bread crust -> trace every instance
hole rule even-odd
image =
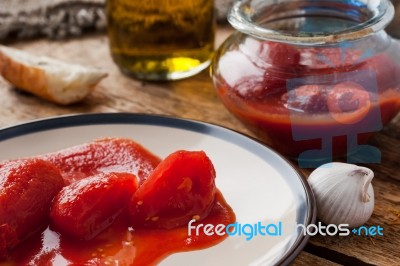
[[[81,93],[74,95],[64,95],[56,92],[56,88],[51,88],[51,85],[47,77],[46,71],[38,66],[33,66],[25,63],[20,60],[14,58],[0,46],[0,74],[9,82],[19,89],[38,96],[52,102],[63,105],[71,104],[82,100],[96,86],[99,81],[107,75],[106,73],[96,73],[95,81],[90,84],[84,84],[86,85],[79,88],[65,87],[65,89],[72,90],[80,89]],[[81,91],[85,89],[84,93]],[[6,49],[12,49],[11,47]]]
[[[0,58],[1,74],[5,79],[16,87],[23,90],[39,96],[51,101],[54,101],[53,97],[49,93],[48,89],[46,86],[47,81],[43,70],[33,67],[25,65],[14,60],[8,56],[2,51],[0,49]]]

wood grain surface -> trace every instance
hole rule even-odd
[[[142,82],[131,79],[121,74],[110,58],[107,39],[105,35],[96,35],[67,41],[58,41],[36,40],[22,43],[12,43],[11,45],[39,55],[47,55],[70,62],[99,67],[106,70],[109,74],[108,78],[102,81],[95,91],[81,103],[67,107],[61,107],[16,90],[0,78],[0,127],[5,127],[35,119],[67,114],[86,113],[119,112],[130,112],[168,115],[204,121],[220,125],[251,135],[224,107],[218,99],[214,91],[209,73],[205,71],[191,78],[179,81],[158,83]],[[376,237],[350,236],[346,237],[333,236],[327,237],[317,236],[311,238],[304,252],[294,261],[293,265],[336,265],[334,263],[352,265],[400,265],[400,118],[399,114],[395,119],[371,140],[370,144],[379,148],[382,152],[382,163],[367,165],[376,172],[373,184],[375,191],[375,210],[367,225],[381,225],[384,229],[384,236]],[[217,46],[232,30],[228,28],[219,28],[217,35]],[[307,176],[311,170],[305,169],[299,169]]]

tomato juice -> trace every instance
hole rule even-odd
[[[213,79],[217,94],[224,105],[234,115],[260,139],[285,155],[296,159],[308,151],[315,151],[315,159],[327,159],[356,153],[359,146],[366,143],[371,136],[389,122],[400,111],[400,66],[385,54],[377,54],[364,59],[361,51],[356,49],[298,47],[292,45],[246,38],[240,46],[232,46],[230,51],[222,51],[218,60],[214,62]]]
[[[63,236],[48,228],[30,238],[14,249],[8,261],[0,262],[0,265],[57,265],[61,264],[76,265],[112,265],[135,266],[154,265],[169,255],[179,252],[184,252],[202,249],[218,244],[225,239],[228,235],[220,236],[216,235],[208,236],[203,234],[188,236],[188,231],[187,226],[166,230],[156,229],[146,229],[134,230],[129,226],[127,214],[120,216],[110,227],[95,238],[88,241],[79,241]],[[235,214],[218,191],[216,204],[209,215],[201,223],[218,224],[229,224],[235,222]]]

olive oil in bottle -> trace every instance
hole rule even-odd
[[[170,80],[179,79],[191,76],[206,68],[209,64],[213,53],[215,28],[213,0],[149,0],[145,1],[137,0],[107,0],[108,33],[111,52],[113,59],[123,72],[135,78],[149,80]]]

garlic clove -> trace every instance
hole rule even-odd
[[[374,174],[370,169],[351,164],[334,162],[322,165],[312,172],[308,179],[308,181],[314,193],[317,203],[318,219],[327,224],[348,224],[351,228],[360,226],[368,221],[373,212],[374,204],[374,191],[371,184]]]

